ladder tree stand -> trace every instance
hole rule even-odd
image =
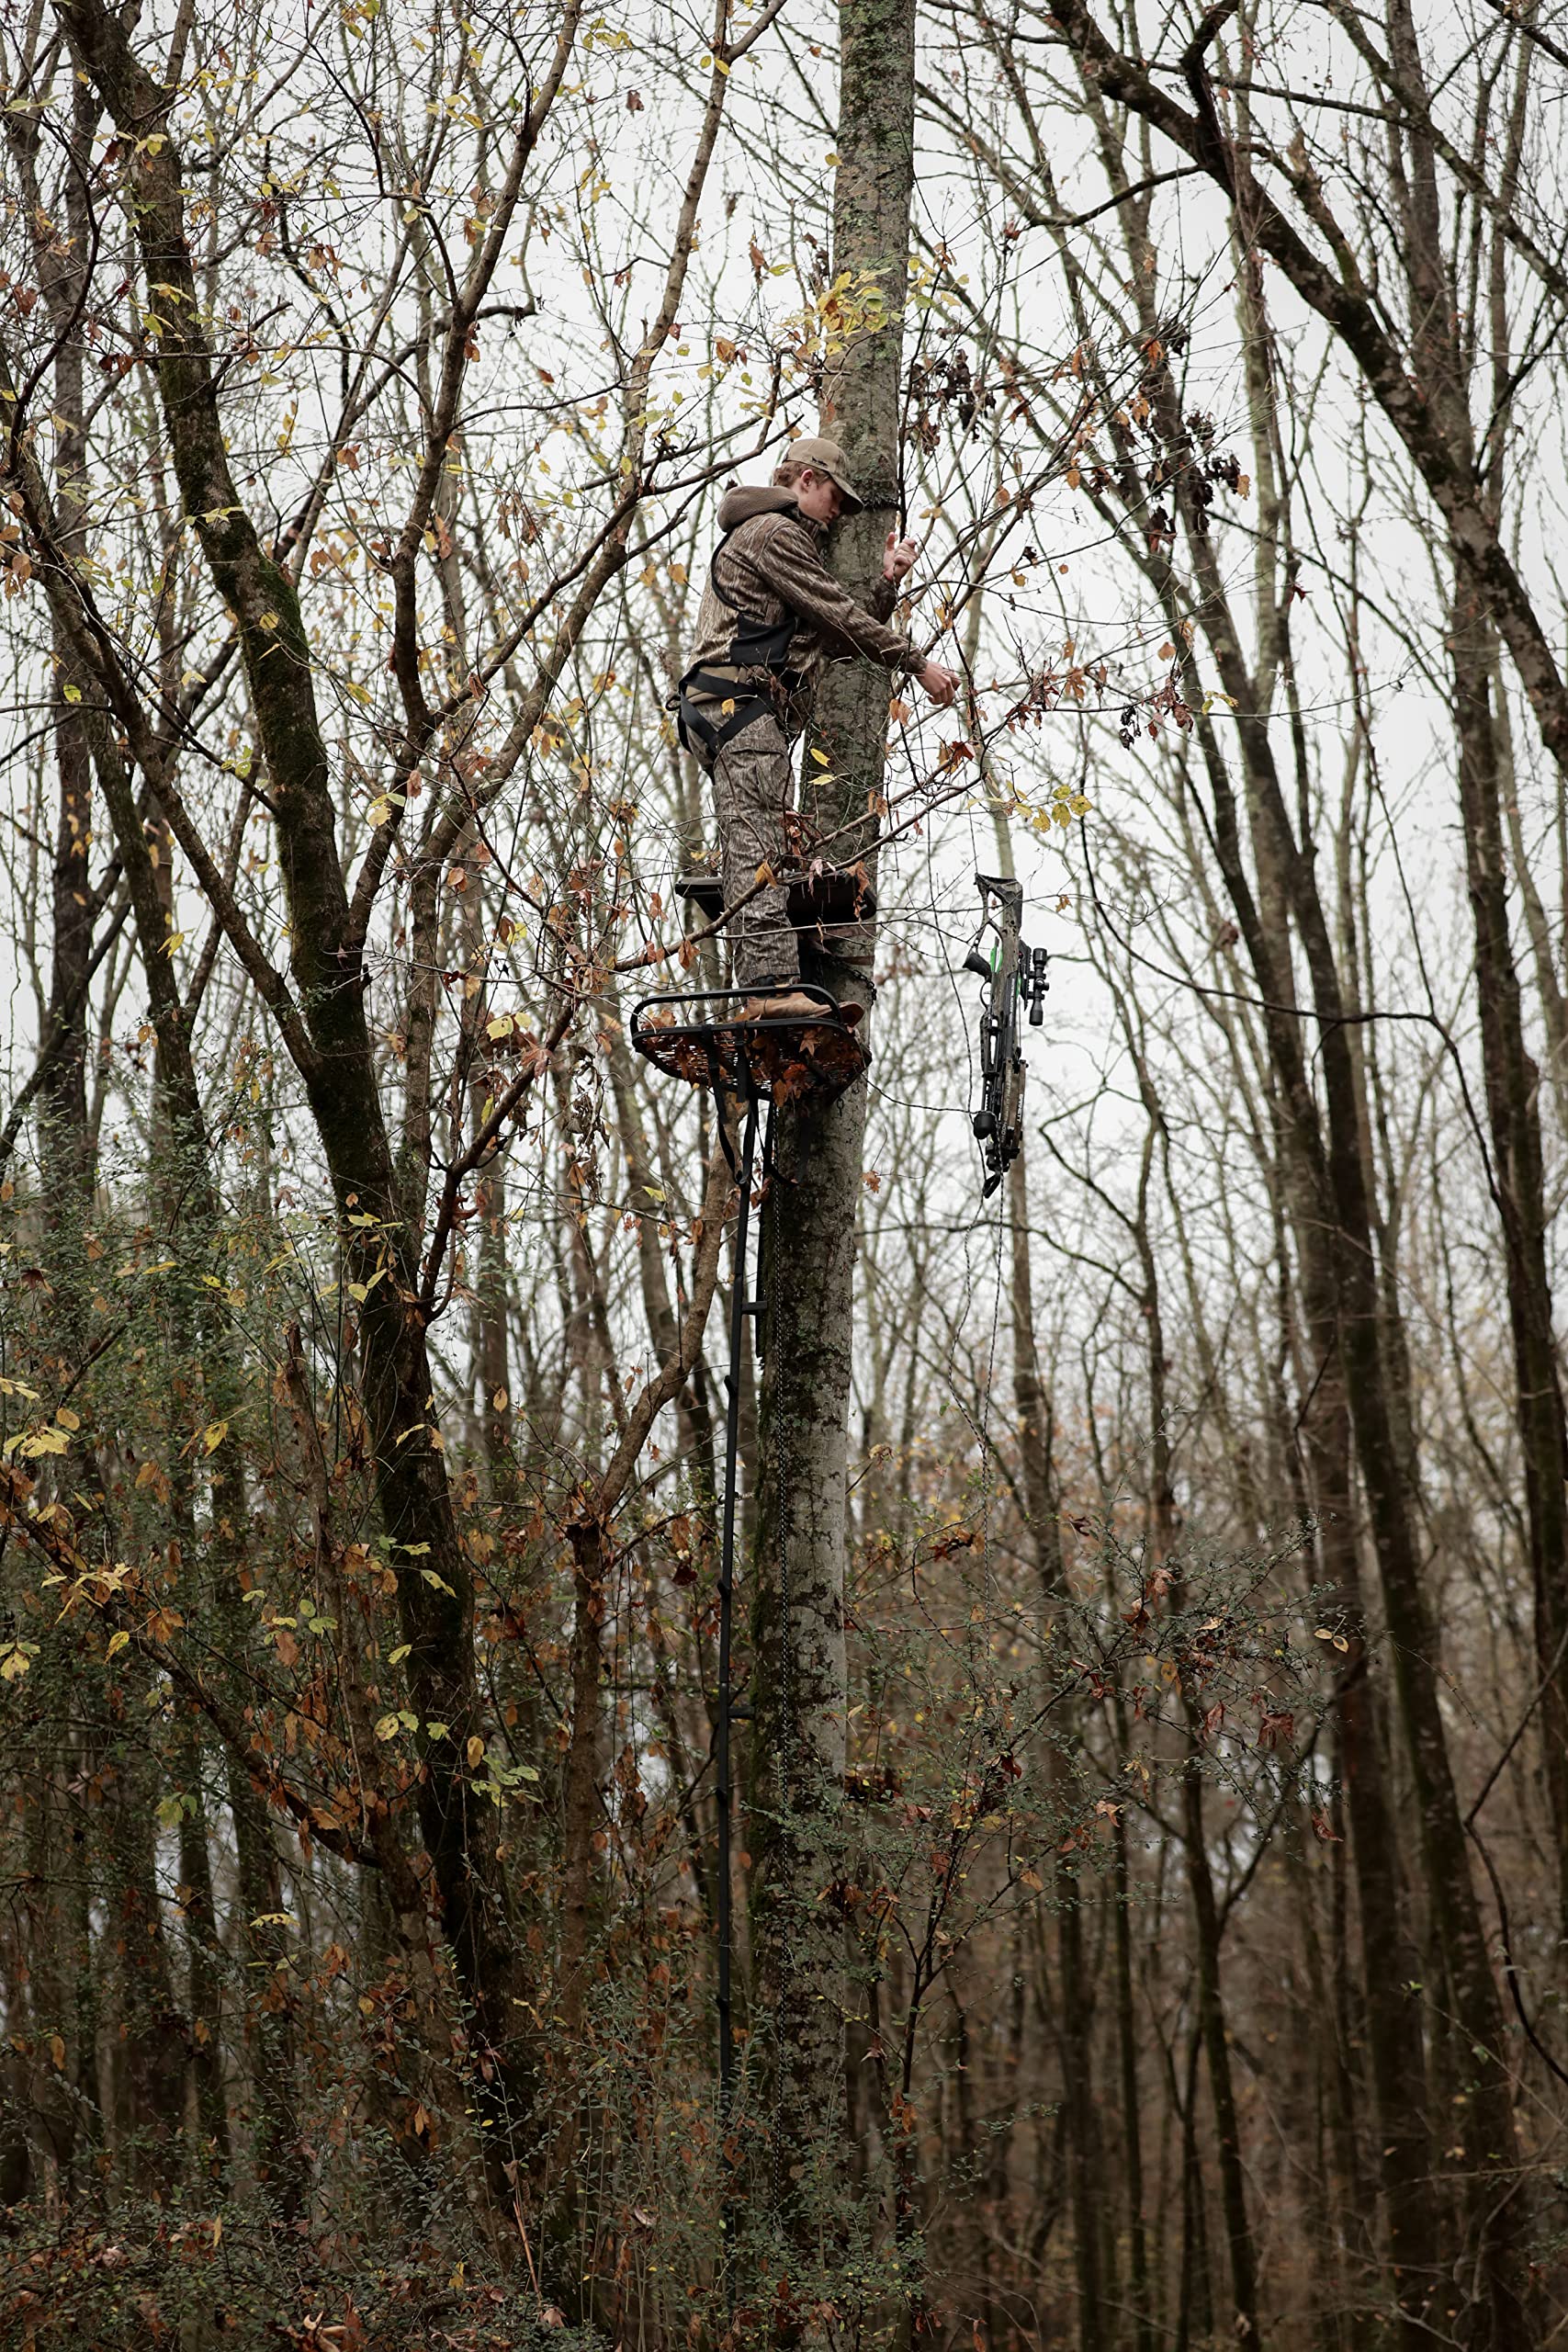
[[[760,1315],[763,1301],[751,1295],[748,1248],[760,1157],[765,1184],[778,1181],[771,1150],[773,1105],[801,1100],[831,1101],[864,1073],[870,1058],[828,990],[804,982],[800,990],[820,1007],[819,1016],[740,1020],[751,990],[726,989],[651,995],[634,1006],[629,1030],[635,1049],[667,1076],[712,1091],[722,1147],[738,1188],[737,1230],[730,1300],[718,1585],[718,1649],[713,1740],[716,1837],[715,1906],[718,2100],[721,2137],[732,2113],[734,2094],[732,1734],[750,1711],[737,1705],[732,1671],[736,1536],[739,1491],[740,1372],[749,1320]],[[964,966],[984,983],[980,1019],[981,1100],[970,1122],[984,1160],[984,1197],[993,1193],[1021,1146],[1024,1069],[1019,1037],[1021,1013],[1039,1026],[1048,983],[1046,950],[1027,948],[1021,937],[1023,888],[1015,879],[976,875],[982,903],[980,928]],[[863,871],[802,876],[790,889],[790,920],[807,935],[863,922],[875,906]],[[718,877],[700,873],[679,879],[675,895],[711,922],[726,912]]]
[[[720,1140],[739,1194],[730,1299],[718,1584],[718,1649],[713,1751],[716,1825],[716,1901],[718,2084],[721,2129],[729,2120],[734,2096],[732,1733],[749,1712],[737,1704],[732,1668],[736,1536],[739,1494],[740,1374],[748,1321],[761,1312],[761,1300],[751,1295],[748,1250],[760,1155],[764,1182],[772,1182],[771,1126],[773,1103],[805,1098],[833,1099],[864,1072],[869,1059],[829,990],[804,983],[801,991],[821,1008],[819,1017],[740,1021],[742,1005],[755,991],[734,989],[651,995],[634,1006],[630,1027],[634,1048],[665,1074],[714,1092]],[[849,893],[824,888],[792,893],[791,919],[804,931],[831,926]],[[712,921],[724,912],[717,877],[698,875],[677,883],[677,894]]]

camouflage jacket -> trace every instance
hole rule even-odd
[[[924,659],[908,639],[886,624],[897,595],[895,582],[880,580],[870,610],[855,602],[824,565],[821,528],[800,515],[791,489],[768,487],[730,490],[721,502],[717,522],[728,537],[714,560],[720,584],[739,613],[773,626],[791,616],[796,624],[790,644],[789,665],[801,683],[790,698],[787,718],[795,728],[804,724],[822,666],[828,660],[862,657],[897,673],[919,671]],[[689,665],[730,677],[739,688],[769,685],[769,673],[762,668],[732,669],[726,661],[739,616],[714,591],[712,571],[703,596]]]

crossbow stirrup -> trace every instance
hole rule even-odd
[[[1047,950],[1029,948],[1021,936],[1023,888],[1015,878],[976,875],[982,903],[981,928],[964,965],[986,984],[981,1023],[981,1103],[972,1119],[973,1132],[981,1144],[986,1177],[982,1197],[990,1197],[1021,1147],[1023,1094],[1026,1073],[1019,1035],[1021,1008],[1027,1006],[1031,1026],[1040,1026],[1043,1018],[1043,998],[1049,985]],[[988,955],[982,949],[987,932],[996,935]]]

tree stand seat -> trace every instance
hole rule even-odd
[[[822,933],[852,928],[874,919],[877,908],[876,894],[862,865],[782,876],[787,891],[786,909],[790,923],[798,930]],[[674,887],[676,898],[694,907],[709,923],[717,921],[724,913],[725,904],[721,876],[699,870],[679,876]]]

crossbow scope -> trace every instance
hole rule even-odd
[[[1044,995],[1049,986],[1047,950],[1029,947],[1020,937],[1024,893],[1017,879],[976,874],[983,907],[980,929],[963,967],[986,983],[981,1023],[981,1102],[972,1120],[973,1132],[981,1144],[986,1177],[982,1197],[990,1197],[1021,1147],[1023,1094],[1026,1073],[1019,1035],[1021,1007],[1027,1005],[1031,1026],[1043,1024]],[[986,944],[988,933],[995,937],[987,951]]]

